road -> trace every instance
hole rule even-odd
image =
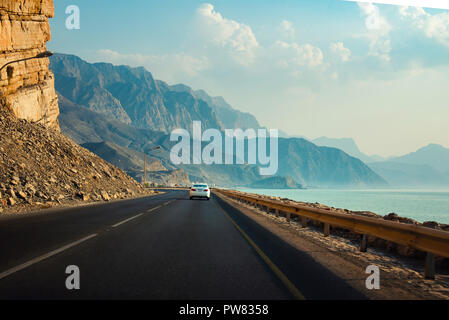
[[[307,255],[291,246],[215,196],[209,201],[201,200],[188,200],[188,191],[169,191],[161,195],[74,208],[54,209],[41,213],[0,219],[0,299],[157,299],[246,300],[335,299],[364,299],[365,297]],[[65,272],[68,265],[76,265],[80,271],[80,290],[67,290],[65,283],[68,276]]]

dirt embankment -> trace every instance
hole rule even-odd
[[[46,208],[65,204],[69,205],[83,202],[104,201],[134,197],[150,193],[137,182],[122,171],[85,149],[81,147],[56,130],[49,129],[44,126],[15,118],[6,108],[0,105],[0,213],[8,213],[24,211],[40,208]]]

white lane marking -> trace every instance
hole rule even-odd
[[[162,205],[160,205],[151,209],[147,210],[148,213],[158,209],[162,207]]]
[[[97,236],[99,234],[93,234],[86,237],[69,244],[60,248],[38,257],[29,261],[0,273],[0,280],[10,275],[26,268],[32,265],[42,261],[64,251],[81,243]],[[115,228],[144,214],[142,213],[122,221],[110,227]],[[172,200],[149,210],[146,212],[151,212],[160,208],[167,205],[173,201]]]
[[[113,228],[115,228],[119,226],[136,218],[137,218],[143,214],[144,213],[141,213],[137,215],[130,218],[124,220],[111,226]]]
[[[44,260],[60,253],[79,244],[97,236],[99,234],[91,234],[91,235],[71,243],[65,246],[38,257],[31,260],[22,264],[0,273],[0,280],[10,275],[26,268],[32,265],[40,262]]]

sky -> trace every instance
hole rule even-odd
[[[90,62],[109,62],[117,65],[144,66],[156,78],[171,84],[183,83],[195,89],[203,89],[213,96],[223,96],[234,108],[251,113],[266,127],[281,130],[291,135],[305,136],[311,139],[323,136],[334,138],[352,137],[363,152],[370,155],[393,156],[403,155],[433,142],[449,148],[449,10],[433,9],[337,0],[224,0],[220,1],[86,0],[57,0],[55,4],[55,18],[51,20],[52,39],[47,48],[56,52],[74,54]],[[71,5],[78,5],[80,12],[80,28],[72,31],[66,27],[66,8]]]

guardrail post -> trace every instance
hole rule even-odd
[[[360,245],[360,252],[366,252],[367,250],[367,238],[366,234],[362,234],[361,236]]]
[[[307,218],[305,217],[301,217],[301,224],[302,228],[307,228]]]
[[[279,217],[279,209],[275,209],[275,216],[278,217]]]
[[[290,222],[291,217],[291,213],[289,212],[286,213],[286,218],[287,222]]]
[[[330,235],[330,225],[328,223],[324,223],[324,236],[327,237]]]
[[[270,214],[271,210],[272,209],[267,206],[266,209],[267,214]]]
[[[435,258],[434,254],[427,252],[425,263],[425,269],[424,273],[425,279],[435,280]]]

